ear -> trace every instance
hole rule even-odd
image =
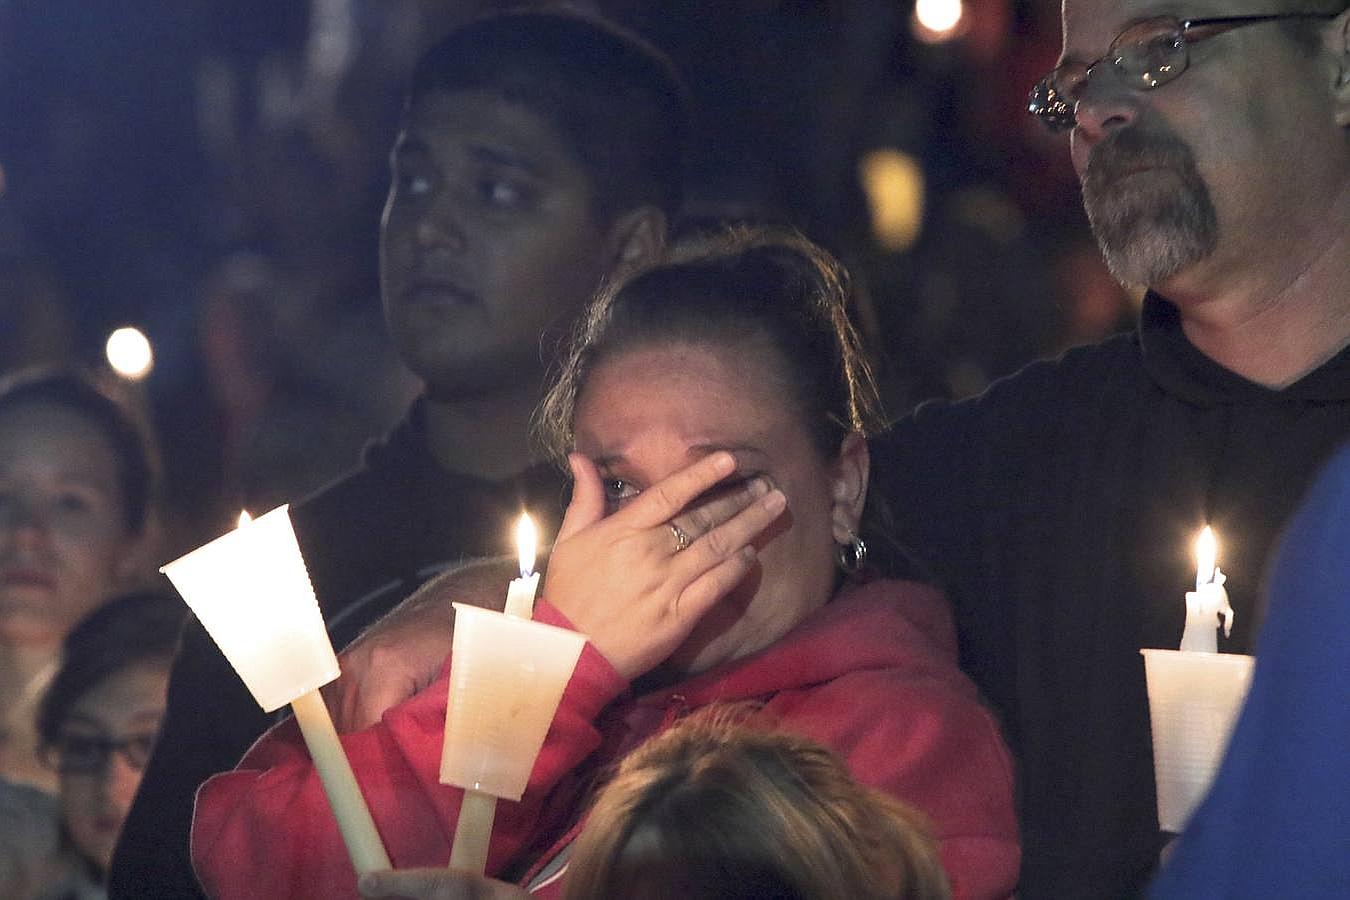
[[[610,224],[607,235],[607,261],[609,271],[614,272],[656,258],[665,246],[668,224],[664,212],[655,206],[645,205],[627,210],[617,215]]]
[[[846,544],[857,534],[867,495],[870,467],[870,455],[865,437],[857,432],[852,432],[842,441],[837,459],[833,462],[832,489],[832,536],[837,543]]]
[[[1333,89],[1333,100],[1336,124],[1343,128],[1350,128],[1350,9],[1347,9],[1333,21],[1327,32],[1328,48],[1332,53],[1336,62],[1336,79]]]

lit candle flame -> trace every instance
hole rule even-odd
[[[522,578],[533,574],[538,541],[538,533],[535,525],[527,512],[522,514],[516,525],[516,540],[518,551],[520,573]]]
[[[1215,579],[1217,552],[1217,542],[1212,528],[1206,525],[1196,540],[1195,550],[1197,559],[1197,574],[1196,585],[1197,591]]]
[[[237,527],[242,527],[248,524],[252,521],[252,517],[247,510],[241,510],[237,522]]]

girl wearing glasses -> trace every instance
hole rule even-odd
[[[0,843],[0,858],[11,858],[24,851],[22,883],[0,884],[0,893],[9,898],[102,898],[104,879],[118,835],[149,758],[164,709],[169,670],[186,610],[179,601],[151,592],[137,592],[110,600],[75,627],[63,643],[62,662],[42,702],[38,714],[39,748],[44,761],[58,774],[59,799],[48,820],[31,815],[27,835],[9,834]],[[11,846],[26,837],[26,849]],[[19,882],[18,865],[13,866],[15,882]]]

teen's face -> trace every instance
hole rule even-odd
[[[542,374],[541,351],[551,353],[553,341],[569,332],[573,319],[597,287],[612,259],[606,233],[594,214],[592,181],[552,125],[540,116],[487,90],[466,90],[425,94],[410,107],[392,154],[392,180],[381,228],[381,287],[387,322],[394,340],[407,364],[440,396],[476,396],[521,384],[524,377],[538,382]]]
[[[741,463],[736,478],[764,476],[787,495],[788,509],[759,541],[759,555],[750,575],[707,614],[662,668],[674,674],[699,672],[768,646],[829,600],[834,588],[836,489],[840,489],[840,463],[826,458],[813,443],[780,372],[776,353],[766,347],[757,348],[678,343],[636,348],[600,362],[579,394],[574,423],[576,450],[597,463],[613,508],[712,450],[731,449]]]
[[[1071,140],[1074,165],[1083,184],[1084,202],[1108,261],[1124,280],[1155,286],[1179,300],[1190,291],[1245,271],[1277,272],[1298,259],[1307,224],[1329,219],[1328,206],[1342,191],[1348,171],[1344,131],[1335,124],[1330,89],[1332,74],[1321,70],[1318,54],[1300,49],[1277,22],[1238,28],[1189,45],[1189,67],[1172,81],[1149,91],[1133,91],[1103,63],[1081,95]],[[1270,13],[1258,0],[1192,0],[1182,5],[1146,0],[1063,0],[1063,60],[1088,62],[1101,56],[1116,35],[1131,24],[1166,14],[1186,19]]]
[[[60,773],[60,798],[64,823],[78,851],[106,872],[122,826],[143,775],[144,761],[165,711],[168,671],[163,665],[144,664],[121,670],[94,687],[74,704],[61,729],[61,741],[87,742],[135,743],[131,753],[137,764],[129,760],[126,752],[117,748],[107,755],[106,762],[90,771]]]
[[[86,613],[115,591],[131,565],[134,542],[126,526],[115,449],[101,431],[78,413],[60,406],[34,403],[16,406],[0,413],[0,639],[18,642],[48,642],[58,640]]]

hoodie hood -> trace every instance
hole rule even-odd
[[[1180,315],[1175,305],[1151,291],[1145,298],[1139,328],[1143,365],[1149,377],[1169,394],[1200,406],[1271,401],[1293,401],[1326,402],[1350,399],[1350,348],[1344,349],[1330,360],[1287,388],[1277,390],[1252,382],[1226,369],[1207,357],[1188,340],[1182,329]]]
[[[955,664],[957,653],[953,621],[946,597],[935,588],[918,583],[881,580],[846,588],[830,602],[771,645],[744,658],[733,660],[672,686],[653,691],[635,699],[635,706],[666,708],[676,701],[689,708],[699,708],[709,703],[753,700],[779,691],[807,688],[857,671],[882,670],[962,682]]]

